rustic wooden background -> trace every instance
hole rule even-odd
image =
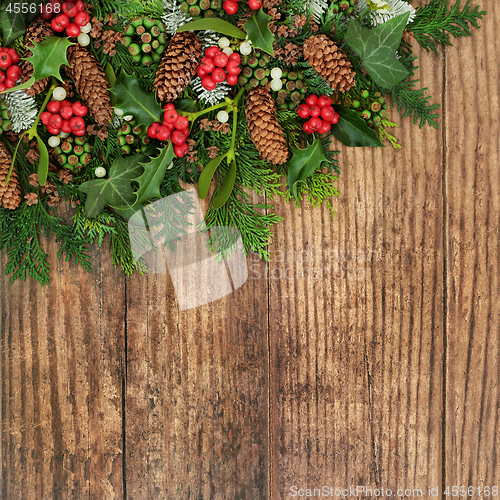
[[[481,0],[488,14],[473,38],[460,40],[437,56],[418,50],[421,83],[441,106],[440,130],[418,128],[407,118],[397,131],[403,150],[341,149],[340,198],[334,201],[335,219],[326,208],[294,208],[278,201],[275,209],[286,218],[276,229],[269,263],[251,262],[250,280],[232,295],[193,310],[179,312],[170,278],[164,275],[125,277],[111,266],[107,253],[96,248],[92,251],[93,274],[56,259],[56,246],[52,240],[46,246],[52,265],[52,285],[46,289],[31,281],[8,284],[8,277],[1,276],[2,446],[2,499],[176,499],[289,499],[292,488],[368,486],[375,488],[418,488],[439,487],[439,500],[446,485],[500,486],[500,290],[499,273],[500,179],[499,148],[500,6],[495,0]],[[476,490],[473,498],[489,498]]]

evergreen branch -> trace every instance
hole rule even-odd
[[[452,46],[450,39],[450,34],[456,38],[464,37],[472,35],[470,27],[480,28],[476,20],[482,19],[486,11],[479,12],[478,5],[471,10],[470,4],[470,0],[467,1],[463,9],[460,12],[460,1],[448,8],[448,4],[447,0],[432,0],[429,4],[418,9],[414,21],[408,25],[408,31],[412,32],[415,38],[426,51],[432,51],[437,53],[437,45],[445,46],[447,45]]]
[[[387,120],[382,120],[379,125],[377,129],[379,137],[382,143],[385,137],[388,139],[393,147],[393,148],[397,149],[402,148],[398,141],[395,137],[388,133],[385,127],[398,127],[398,124]]]

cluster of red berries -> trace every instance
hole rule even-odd
[[[239,74],[242,70],[240,66],[241,59],[239,54],[235,52],[231,53],[229,56],[223,52],[216,46],[212,46],[205,49],[205,54],[200,63],[197,69],[197,74],[201,79],[201,84],[205,89],[210,91],[214,89],[216,84],[224,81],[233,86],[237,84]]]
[[[51,24],[52,29],[57,32],[62,32],[65,30],[68,37],[78,37],[81,32],[81,28],[90,22],[90,17],[84,10],[84,4],[82,0],[78,0],[76,3],[70,2],[65,2],[61,4],[61,0],[50,0],[50,2],[42,6],[42,17],[45,19],[52,19]],[[70,22],[70,18],[74,18],[72,22]],[[56,17],[52,18],[56,13]]]
[[[324,134],[330,131],[332,125],[337,123],[339,119],[339,114],[335,111],[331,105],[332,101],[330,97],[324,95],[319,97],[315,95],[311,95],[306,98],[305,104],[300,105],[297,111],[300,118],[310,118],[303,126],[304,131],[309,134],[316,132],[320,134]]]
[[[67,99],[62,101],[52,100],[47,105],[47,110],[40,115],[41,122],[46,126],[48,132],[53,135],[57,135],[61,131],[68,134],[72,132],[76,136],[83,136],[85,133],[85,124],[83,117],[88,113],[88,108],[79,102],[70,103]]]
[[[236,14],[238,10],[238,0],[225,0],[223,3],[223,8],[227,14],[232,15]],[[263,0],[249,0],[248,5],[252,10],[259,10],[263,4]]]
[[[0,48],[0,92],[4,91],[15,86],[21,74],[21,69],[17,64],[20,59],[15,49]]]
[[[161,124],[157,122],[150,125],[147,131],[149,137],[163,141],[170,139],[174,146],[174,152],[177,157],[182,157],[186,154],[188,147],[186,141],[189,135],[188,120],[185,116],[179,115],[176,110],[174,104],[169,103],[164,106],[164,116],[163,121]]]

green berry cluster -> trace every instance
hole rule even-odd
[[[70,170],[77,171],[85,165],[88,165],[92,159],[91,153],[91,146],[86,136],[80,137],[67,137],[60,145],[55,148],[56,159],[61,166]]]
[[[217,14],[221,11],[222,7],[222,0],[184,0],[181,4],[181,10],[191,17],[193,18],[193,20],[204,18],[210,18],[217,17]]]
[[[254,50],[251,55],[245,55],[241,56],[241,61],[240,65],[242,68],[239,78],[238,83],[243,86],[248,90],[258,87],[260,85],[264,86],[268,84],[269,80],[270,71],[267,67],[271,60],[271,56],[259,50]]]
[[[146,150],[148,144],[150,144],[152,140],[147,133],[147,127],[143,126],[138,126],[135,119],[132,120],[123,122],[123,123],[117,134],[118,142],[121,147],[121,153],[124,155],[134,154],[138,152],[142,152]]]
[[[378,92],[370,93],[370,90],[364,90],[360,95],[360,100],[356,99],[352,101],[351,105],[353,109],[357,110],[359,116],[366,120],[368,126],[373,127],[378,127],[380,123],[385,117],[387,106],[384,97]]]
[[[358,2],[358,0],[332,0],[333,8],[333,12],[336,13],[341,12],[345,14],[346,15],[350,15],[353,11]]]
[[[10,112],[7,107],[4,103],[0,101],[0,135],[4,132],[9,131],[12,127],[12,125],[10,119]]]
[[[275,102],[279,109],[284,109],[295,110],[307,94],[307,87],[305,81],[304,76],[301,72],[291,71],[284,69],[283,71],[281,80],[283,84],[282,89],[276,92]]]
[[[167,40],[167,36],[164,27],[160,21],[151,19],[146,17],[137,17],[129,24],[125,31],[125,36],[122,43],[127,47],[130,53],[135,61],[144,65],[150,65],[160,61],[162,52],[164,51]]]

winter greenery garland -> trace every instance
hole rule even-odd
[[[406,116],[413,115],[415,124],[437,127],[437,107],[414,80],[415,59],[409,41],[412,37],[429,52],[450,44],[450,37],[469,36],[485,13],[467,3],[432,0],[417,9],[407,0],[248,0],[186,0],[92,0],[69,5],[52,0],[42,9],[46,22],[39,16],[40,2],[28,2],[26,13],[3,1],[1,8],[1,46],[15,49],[20,58],[21,78],[0,93],[0,246],[7,255],[6,271],[13,280],[30,276],[48,285],[50,265],[40,243],[41,235],[54,233],[61,247],[58,257],[74,258],[90,271],[87,248],[97,240],[100,246],[108,235],[112,261],[127,273],[148,271],[144,262],[134,259],[127,220],[147,203],[182,191],[180,181],[197,185],[199,197],[211,197],[206,226],[233,226],[241,233],[245,248],[267,258],[272,226],[281,220],[268,201],[280,195],[299,204],[305,195],[316,206],[338,195],[334,184],[340,171],[333,146],[339,142],[354,147],[400,146],[388,129],[397,126],[386,118],[386,97]],[[61,9],[82,23],[64,30],[48,12]],[[57,217],[57,209],[65,202],[75,209],[70,222]],[[249,192],[253,190],[263,198],[262,203],[251,203]],[[0,52],[0,66],[8,61],[7,50]],[[222,64],[212,67],[217,54]]]

